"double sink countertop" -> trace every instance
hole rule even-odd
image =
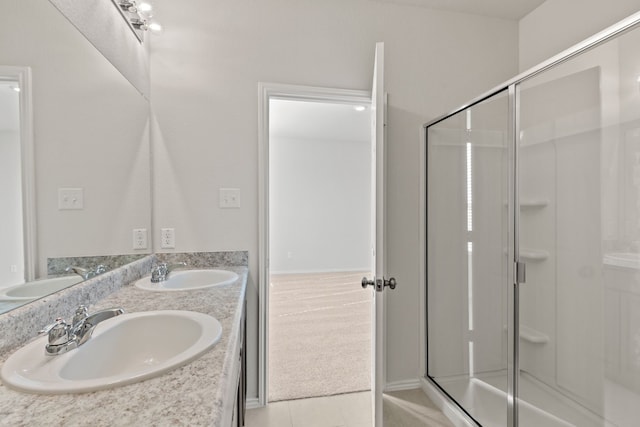
[[[187,310],[208,314],[218,319],[223,328],[221,340],[202,356],[184,366],[159,376],[136,383],[115,388],[88,393],[51,395],[21,393],[0,385],[0,426],[15,426],[57,425],[126,426],[166,425],[187,426],[216,426],[227,427],[231,421],[239,371],[240,325],[246,288],[248,269],[244,267],[215,267],[236,272],[239,277],[233,284],[215,286],[207,289],[171,292],[150,292],[135,287],[131,281],[98,301],[89,305],[89,313],[109,308],[121,307],[128,313],[156,310]],[[0,349],[0,363],[4,362],[22,344],[9,348]],[[43,308],[52,309],[46,298],[35,302]],[[57,316],[71,318],[74,308]],[[58,293],[60,298],[64,298],[64,292],[69,292],[83,284]],[[4,334],[8,333],[6,326],[0,322]],[[79,292],[91,293],[90,287]],[[81,347],[71,351],[83,351]],[[9,323],[13,319],[2,319]],[[3,316],[11,316],[12,311]]]

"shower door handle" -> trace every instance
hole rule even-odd
[[[388,279],[372,279],[370,280],[363,276],[361,283],[363,288],[367,289],[367,286],[372,286],[378,292],[382,292],[386,286],[393,290],[397,285],[396,279],[392,277]]]

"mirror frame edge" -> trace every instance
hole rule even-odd
[[[37,222],[35,209],[36,205],[35,192],[35,171],[34,146],[33,113],[31,68],[27,66],[6,66],[0,65],[0,79],[7,79],[18,82],[20,90],[19,94],[20,142],[21,168],[21,180],[23,235],[24,270],[24,282],[35,280],[35,261],[37,252],[36,231]]]

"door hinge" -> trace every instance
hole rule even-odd
[[[526,264],[523,262],[517,262],[515,263],[516,281],[519,285],[521,283],[526,283]]]

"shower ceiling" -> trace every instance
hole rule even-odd
[[[376,2],[382,2],[416,6],[458,12],[508,19],[517,21],[542,4],[546,0],[369,0]]]

